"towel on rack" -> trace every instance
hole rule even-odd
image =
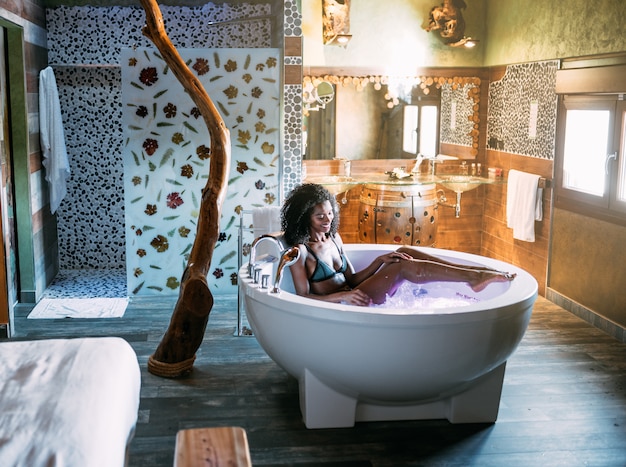
[[[264,206],[266,207],[253,208],[252,212],[253,218],[253,233],[255,238],[261,235],[281,231],[280,206]]]
[[[70,167],[66,148],[59,96],[55,77],[51,66],[40,71],[39,94],[40,139],[43,155],[43,164],[46,170],[45,178],[48,182],[50,191],[50,212],[55,213],[66,194],[66,182],[70,175]]]
[[[508,175],[506,211],[507,227],[513,228],[513,238],[528,242],[535,242],[535,221],[542,221],[542,197],[543,189],[539,187],[539,182],[540,176],[515,170],[510,170]]]

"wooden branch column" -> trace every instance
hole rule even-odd
[[[179,377],[191,371],[197,350],[201,344],[214,300],[207,283],[206,277],[209,272],[216,243],[218,239],[222,204],[226,193],[231,151],[230,142],[230,133],[218,111],[199,80],[190,70],[180,56],[165,31],[162,15],[156,0],[140,0],[146,14],[146,24],[143,29],[143,34],[155,44],[163,58],[201,112],[209,132],[211,153],[208,181],[202,193],[201,204],[196,236],[181,282],[179,296],[168,328],[161,342],[148,362],[148,370],[155,375],[166,377]]]

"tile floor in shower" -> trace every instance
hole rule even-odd
[[[52,282],[44,292],[42,298],[92,298],[96,297],[107,298],[122,298],[127,297],[126,272],[122,269],[115,269],[111,270],[61,270]],[[253,335],[246,315],[245,308],[238,303],[238,308],[236,315],[236,334],[249,336]]]
[[[110,298],[123,297],[127,297],[126,274],[125,269],[102,269],[98,270],[60,270],[56,277],[43,293],[43,298],[81,298],[104,297]]]

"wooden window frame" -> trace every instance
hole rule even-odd
[[[560,208],[616,224],[626,226],[626,202],[620,202],[617,198],[618,177],[625,178],[621,183],[626,183],[626,172],[625,149],[626,145],[621,134],[626,127],[626,55],[617,57],[613,56],[591,59],[582,59],[563,63],[564,69],[557,71],[556,91],[559,96],[559,107],[557,117],[557,133],[556,138],[554,206]],[[610,161],[605,196],[599,197],[571,190],[563,187],[563,167],[566,108],[568,103],[593,102],[612,101],[614,105],[612,138],[607,153],[617,152],[617,160]]]

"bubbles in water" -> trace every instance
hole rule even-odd
[[[387,309],[399,309],[410,310],[415,312],[454,307],[453,308],[468,306],[479,301],[479,299],[472,295],[471,288],[469,293],[462,292],[458,284],[444,282],[422,285],[418,285],[406,282],[399,287],[394,295],[387,298],[383,304],[377,305],[373,305],[373,307]]]

